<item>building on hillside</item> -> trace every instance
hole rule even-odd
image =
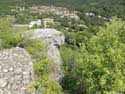
[[[45,29],[46,28],[51,24],[54,24],[54,19],[49,18],[45,18],[43,20],[42,18],[42,22]]]
[[[77,13],[76,12],[68,13],[70,12],[66,13],[68,12],[64,13],[64,15],[60,17],[66,17],[75,19],[79,19],[79,17]]]
[[[85,13],[86,16],[91,16],[91,17],[95,16],[95,13],[89,12],[91,13]]]
[[[33,28],[35,26],[41,26],[42,25],[41,20],[37,20],[35,21],[31,21],[29,25],[29,28]]]
[[[69,18],[79,19],[79,16],[77,14],[73,13],[69,15],[71,17]]]

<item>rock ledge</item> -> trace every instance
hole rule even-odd
[[[33,66],[32,61],[30,57],[26,51],[24,49],[20,48],[16,47],[18,48],[7,49],[7,50],[0,51],[0,94],[31,94],[33,93],[28,93],[27,87],[34,79]]]

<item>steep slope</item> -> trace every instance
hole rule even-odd
[[[28,31],[24,34],[26,38],[37,39],[41,39],[39,40],[43,41],[47,43],[47,54],[49,58],[52,62],[51,66],[49,66],[50,75],[49,78],[50,80],[54,80],[59,81],[61,80],[63,76],[63,72],[61,68],[62,63],[59,51],[58,47],[59,48],[63,43],[64,45],[65,38],[63,34],[64,33],[60,33],[62,32],[56,30],[56,29],[47,28],[45,29],[36,29],[29,31]]]

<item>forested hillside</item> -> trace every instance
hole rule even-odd
[[[124,16],[125,14],[125,0],[0,0],[0,10],[1,12],[5,12],[10,10],[10,7],[19,6],[26,6],[41,5],[51,5],[58,6],[67,7],[71,9],[77,9],[83,12],[93,12],[97,14],[99,14],[105,16],[114,16],[118,15],[120,17],[125,18]]]

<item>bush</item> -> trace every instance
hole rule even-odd
[[[22,39],[22,37],[20,33],[18,32],[14,32],[13,27],[12,29],[12,25],[13,19],[9,17],[4,17],[0,18],[0,35],[1,45],[0,47],[1,49],[5,48],[9,48],[18,46],[19,43]]]
[[[0,17],[0,32],[3,32],[12,31],[13,19],[12,17]]]
[[[124,92],[121,94],[124,94],[125,90],[125,54],[124,56],[125,50],[125,45],[123,36],[125,29],[124,24],[125,22],[122,21],[118,19],[116,19],[109,23],[108,24],[107,22],[105,26],[99,28],[99,33],[98,31],[95,36],[94,34],[85,44],[84,42],[80,48],[80,52],[78,49],[77,54],[75,54],[75,56],[70,53],[74,52],[74,50],[68,51],[66,49],[65,54],[61,54],[68,56],[63,56],[64,63],[66,66],[64,64],[65,73],[63,88],[67,90],[71,94],[109,94],[109,93],[113,94],[117,94],[117,92]],[[68,57],[69,57],[69,61],[68,62],[67,57]],[[73,56],[73,59],[70,58]]]
[[[124,58],[125,58],[124,54],[125,44],[121,41],[121,37],[120,35],[125,29],[122,27],[124,27],[124,23],[120,20],[116,19],[111,22],[112,23],[107,23],[104,27],[100,27],[100,31],[94,36],[90,39],[86,47],[84,44],[81,49],[82,50],[80,56],[78,57],[81,57],[77,59],[77,63],[79,64],[79,70],[82,69],[82,72],[78,71],[78,73],[80,73],[83,78],[79,80],[82,80],[84,85],[86,86],[86,90],[87,94],[96,94],[94,93],[101,94],[108,94],[113,92],[117,93],[116,92],[120,91],[125,92],[125,83],[124,81],[125,77],[124,73],[125,69],[125,62]]]
[[[8,32],[0,32],[0,38],[2,43],[1,44],[2,47],[0,48],[9,48],[18,46],[18,45],[22,40],[21,34],[19,33],[14,32],[10,32],[6,31]]]
[[[21,47],[25,49],[29,52],[30,55],[31,53],[32,58],[38,60],[44,57],[45,55],[46,57],[46,52],[47,48],[46,50],[46,44],[40,40],[36,39],[25,39],[18,45]]]
[[[42,58],[42,59],[35,63],[34,63],[35,77],[36,75],[35,79],[36,78],[35,84],[34,82],[33,88],[36,88],[36,92],[40,92],[37,94],[60,94],[62,91],[62,89],[58,82],[53,80],[49,79],[49,73],[48,69],[49,71],[48,67],[50,66],[50,62],[49,59],[45,58]]]
[[[62,93],[62,89],[58,82],[51,80],[53,81],[49,80],[43,80],[42,82],[38,82],[38,81],[33,84],[33,89],[35,86],[37,94],[62,94],[61,91]]]
[[[35,77],[39,80],[44,80],[42,79],[45,74],[48,75],[48,71],[49,61],[47,58],[42,58],[42,59],[35,63],[34,64],[35,75],[38,77]]]

